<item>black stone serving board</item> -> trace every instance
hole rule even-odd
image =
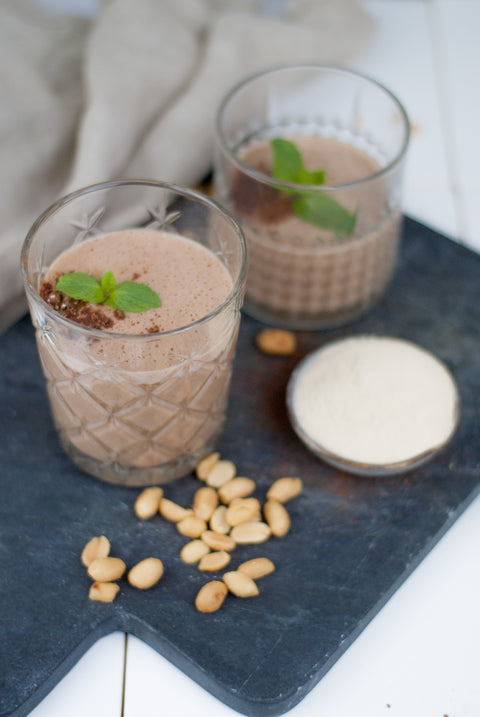
[[[229,596],[219,612],[207,616],[195,611],[195,593],[210,578],[180,561],[179,550],[186,541],[171,524],[158,517],[145,523],[135,519],[132,508],[138,490],[110,486],[79,472],[60,449],[50,416],[30,321],[25,318],[0,338],[0,584],[0,715],[27,715],[99,637],[118,629],[135,634],[229,706],[247,715],[278,715],[295,706],[322,677],[478,493],[480,481],[480,451],[478,409],[480,397],[480,256],[407,218],[398,272],[385,298],[368,316],[343,329],[299,333],[299,353],[286,359],[259,354],[253,342],[260,325],[246,316],[242,321],[227,426],[218,449],[236,463],[240,474],[256,478],[259,498],[263,498],[270,481],[284,475],[301,475],[305,485],[303,493],[289,504],[293,527],[287,537],[235,550],[231,567],[250,557],[266,555],[276,563],[277,571],[259,582],[260,597],[244,600]],[[357,478],[324,465],[303,447],[289,425],[285,407],[285,387],[291,371],[305,353],[337,337],[368,332],[414,340],[446,362],[457,379],[461,400],[461,421],[452,443],[431,462],[409,473],[386,479]],[[113,553],[131,565],[147,555],[158,555],[165,563],[165,575],[157,586],[148,592],[136,591],[123,580],[116,601],[109,605],[88,601],[89,580],[79,558],[84,542],[100,533],[110,537]],[[166,495],[187,506],[199,482],[190,476],[166,487]]]

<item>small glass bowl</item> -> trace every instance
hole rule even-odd
[[[345,338],[338,341],[331,342],[307,355],[297,366],[292,373],[287,386],[286,401],[289,418],[292,426],[296,434],[311,452],[328,464],[340,470],[356,475],[367,477],[385,477],[409,471],[414,469],[430,460],[449,443],[457,428],[460,414],[460,403],[457,387],[452,375],[441,361],[428,351],[421,350],[444,368],[451,380],[455,396],[454,403],[454,414],[451,429],[445,439],[439,443],[413,456],[390,463],[380,463],[364,462],[337,454],[326,448],[317,440],[312,437],[302,424],[295,408],[295,392],[301,375],[308,365],[335,343],[344,342]],[[416,344],[398,339],[403,343]]]

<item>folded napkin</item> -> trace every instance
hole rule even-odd
[[[302,62],[347,63],[371,36],[374,24],[355,0],[134,0],[111,0],[104,3],[95,19],[53,14],[31,0],[2,0],[0,7],[0,71],[2,98],[0,109],[0,172],[3,176],[0,203],[0,331],[26,311],[18,266],[21,246],[31,223],[48,205],[67,192],[98,181],[120,178],[152,178],[192,186],[211,170],[214,117],[222,97],[232,85],[251,72],[281,64]]]

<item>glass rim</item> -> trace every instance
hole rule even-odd
[[[245,77],[234,85],[227,93],[221,102],[216,115],[215,125],[216,139],[221,149],[237,168],[252,178],[260,182],[271,186],[299,191],[328,192],[335,192],[359,186],[375,180],[387,174],[403,160],[406,154],[410,140],[411,130],[409,117],[403,105],[394,93],[386,86],[374,78],[364,73],[351,69],[333,65],[309,63],[307,64],[281,65],[253,73]],[[399,111],[403,121],[404,135],[402,143],[399,150],[391,161],[376,172],[357,180],[343,184],[331,185],[319,185],[299,184],[276,179],[269,175],[255,169],[236,156],[227,143],[223,131],[223,117],[229,103],[239,91],[261,78],[289,72],[306,71],[325,71],[352,77],[362,80],[376,87],[389,96]]]
[[[105,340],[120,339],[124,341],[151,341],[160,338],[179,335],[196,328],[213,319],[234,301],[246,279],[248,264],[248,250],[244,234],[239,224],[230,212],[216,201],[198,191],[167,182],[147,179],[123,179],[91,184],[71,192],[57,199],[38,216],[28,231],[22,246],[20,261],[20,267],[25,291],[33,301],[41,304],[49,317],[70,328],[74,328],[82,333]],[[238,238],[241,251],[241,262],[240,269],[231,290],[221,303],[205,315],[190,323],[174,329],[143,334],[132,334],[109,331],[86,326],[64,316],[50,306],[39,294],[28,274],[28,255],[35,236],[40,228],[63,207],[79,197],[99,191],[126,186],[151,187],[170,191],[187,199],[195,201],[217,212],[229,220]]]

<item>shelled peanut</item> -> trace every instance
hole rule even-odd
[[[288,356],[294,354],[297,349],[297,339],[295,334],[291,331],[281,329],[267,328],[257,334],[256,340],[256,344],[260,351],[264,353],[279,356]]]

